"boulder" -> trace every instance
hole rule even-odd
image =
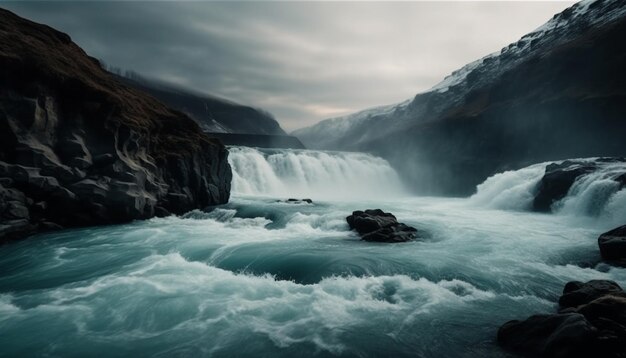
[[[581,357],[587,355],[596,337],[597,330],[583,315],[576,313],[562,314],[534,315],[523,321],[516,320],[505,323],[499,330],[497,336],[498,343],[510,350],[534,356],[551,357]]]
[[[545,174],[539,182],[537,190],[533,203],[533,210],[541,212],[550,212],[553,204],[565,197],[576,179],[583,175],[593,172],[597,167],[595,163],[591,162],[573,161],[567,160],[561,163],[553,163],[548,165],[545,170]]]
[[[354,211],[346,220],[350,228],[357,231],[363,240],[377,242],[405,242],[417,238],[418,234],[418,230],[403,223],[399,223],[394,215],[383,211],[379,209],[371,209],[363,211]]]
[[[370,209],[363,211],[355,211],[349,216],[346,219],[350,228],[357,231],[361,235],[373,232],[382,228],[398,224],[396,217],[393,214],[384,212],[380,209]]]
[[[576,313],[582,314],[598,331],[595,344],[595,350],[596,356],[609,357],[622,357],[626,356],[626,323],[626,294],[623,292],[608,294],[594,300],[587,304],[581,305],[576,309]]]
[[[577,312],[583,314],[589,321],[594,322],[600,319],[607,319],[626,327],[626,294],[623,292],[615,294],[607,294],[577,308]]]
[[[606,157],[586,160],[568,160],[558,163],[552,163],[546,166],[544,174],[538,183],[536,189],[536,193],[533,202],[533,210],[540,212],[550,212],[554,204],[566,196],[576,181],[583,176],[613,165],[616,163],[625,163],[626,159],[621,157]],[[617,183],[617,188],[620,189],[626,185],[626,174],[623,170],[616,173],[610,178]]]
[[[560,314],[535,315],[523,321],[509,321],[499,329],[497,339],[499,344],[508,349],[532,356],[555,357],[585,357],[589,356],[606,357],[626,357],[626,294],[616,282],[604,280],[593,280],[585,283],[574,281],[566,284],[559,302],[562,308]]]
[[[379,229],[361,236],[364,241],[383,242],[404,242],[412,240],[416,238],[418,230],[410,226],[406,225],[402,223],[398,223],[397,225],[393,225]]]
[[[559,299],[559,304],[562,308],[575,307],[588,303],[607,294],[620,293],[624,292],[620,286],[616,282],[607,280],[592,280],[586,283],[576,281],[568,282],[565,286],[562,295]]]
[[[605,260],[619,261],[623,264],[626,263],[626,225],[625,225],[606,232],[599,236],[598,241],[601,255]]]

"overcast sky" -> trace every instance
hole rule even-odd
[[[570,1],[536,2],[450,2],[425,2],[152,2],[0,2],[0,6],[32,20],[45,23],[67,33],[91,55],[111,65],[133,70],[142,74],[265,109],[273,113],[287,132],[322,120],[374,106],[400,102],[436,84],[451,72],[467,63],[498,50],[536,28],[574,2]]]

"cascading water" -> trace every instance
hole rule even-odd
[[[126,224],[52,232],[4,246],[0,253],[0,356],[96,356],[106,352],[108,356],[311,357],[511,357],[494,343],[500,324],[537,313],[552,313],[565,283],[573,280],[610,279],[626,288],[626,269],[598,264],[597,235],[616,226],[601,220],[530,212],[535,190],[548,162],[488,178],[473,198],[390,197],[401,192],[398,177],[384,160],[365,154],[286,150],[261,150],[233,147],[230,154],[235,195],[229,203],[216,208]],[[406,243],[388,244],[363,242],[348,226],[345,218],[352,210],[378,207],[428,234],[424,239]],[[617,170],[606,167],[579,179],[563,202],[559,213],[590,207],[594,197],[602,200],[602,212],[625,207],[626,191],[617,191],[612,179]],[[290,204],[261,196],[312,196],[315,204]],[[342,200],[314,200],[322,194]]]
[[[575,216],[584,216],[607,219],[612,222],[619,223],[626,221],[626,190],[619,181],[618,177],[626,172],[626,162],[620,161],[602,161],[595,158],[577,159],[574,162],[587,163],[594,163],[597,167],[594,171],[579,176],[570,188],[566,196],[552,205],[552,211],[557,214]],[[560,161],[536,164],[519,170],[500,173],[489,178],[477,187],[477,193],[469,199],[471,203],[498,209],[513,210],[530,210],[538,189],[538,185],[544,174],[547,166],[553,163],[560,164]]]
[[[241,195],[257,195],[287,197],[305,197],[331,199],[360,198],[377,198],[402,195],[404,191],[398,176],[392,167],[383,159],[364,153],[313,151],[309,150],[264,150],[245,147],[230,147],[229,161],[233,171],[232,192]]]

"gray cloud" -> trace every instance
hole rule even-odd
[[[345,114],[372,106],[400,102],[434,85],[451,72],[467,63],[499,49],[539,26],[573,2],[432,2],[128,2],[3,2],[2,6],[32,20],[45,23],[66,32],[91,55],[111,65],[134,70],[145,75],[266,109],[274,114],[285,129],[290,130],[309,125],[326,118]]]

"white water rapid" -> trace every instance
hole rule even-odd
[[[290,197],[322,199],[371,198],[384,198],[404,195],[404,190],[397,174],[387,161],[369,154],[345,152],[332,152],[305,150],[258,149],[243,147],[231,147],[229,157],[233,173],[232,192],[238,195]]]
[[[606,220],[617,225],[626,221],[626,188],[622,188],[617,178],[626,171],[626,162],[598,162],[598,169],[577,178],[565,197],[552,205],[552,210],[555,214],[560,215],[587,217]],[[545,162],[517,170],[499,173],[489,178],[477,187],[477,193],[469,199],[471,203],[496,209],[513,210],[531,210],[534,198],[540,181],[544,175],[546,166],[552,163],[562,163],[560,162]],[[595,161],[596,157],[588,159],[576,159],[577,162]]]

